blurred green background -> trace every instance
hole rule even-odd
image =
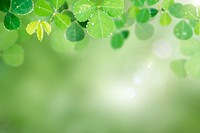
[[[97,40],[90,39],[87,47],[82,50],[74,50],[74,44],[66,41],[63,37],[63,31],[58,31],[53,27],[53,32],[50,36],[46,36],[42,43],[38,42],[36,36],[32,36],[29,40],[18,43],[23,46],[25,53],[25,61],[23,65],[19,67],[11,67],[6,65],[0,60],[0,133],[200,133],[200,84],[199,80],[192,78],[183,79],[176,76],[170,69],[170,61],[177,58],[181,57],[179,50],[179,41],[173,36],[172,31],[173,26],[166,28],[159,26],[158,22],[153,22],[156,27],[155,35],[149,41],[140,41],[135,37],[133,25],[130,29],[131,33],[129,38],[121,49],[117,50],[113,50],[110,45],[110,38]],[[24,19],[24,27],[29,21],[29,19]],[[5,15],[0,14],[0,19]]]

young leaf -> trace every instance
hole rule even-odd
[[[171,24],[172,20],[172,19],[168,13],[167,12],[163,12],[165,13],[161,14],[160,20],[160,24],[163,26],[167,26]]]
[[[0,11],[7,12],[9,11],[10,5],[10,0],[0,0]]]
[[[50,34],[52,29],[51,30],[51,25],[45,21],[42,21],[41,24],[45,32],[49,35]]]
[[[49,3],[45,0],[40,0],[36,3],[35,8],[35,13],[41,16],[49,16],[53,14],[53,10]]]
[[[34,34],[36,31],[38,27],[39,22],[38,21],[34,21],[30,23],[29,23],[26,28],[26,32],[30,35]]]
[[[145,9],[140,10],[137,15],[136,18],[137,22],[140,23],[144,23],[148,22],[150,18],[150,14],[149,10],[145,8]]]
[[[158,0],[147,0],[147,4],[150,6],[154,5],[160,1]]]
[[[5,17],[4,21],[4,25],[6,29],[10,30],[14,30],[18,29],[21,25],[21,23],[18,17],[17,17],[13,14],[12,13],[8,13]]]
[[[65,2],[65,0],[49,0],[51,4],[54,8],[54,9],[58,10]]]
[[[81,22],[87,21],[89,19],[96,9],[95,4],[93,2],[86,0],[79,0],[79,1],[75,3],[73,7],[73,11],[77,20]]]
[[[118,33],[116,35],[115,33],[112,37],[111,41],[111,45],[113,49],[117,49],[121,48],[124,43],[124,36],[123,38],[122,34]]]
[[[138,13],[139,12],[139,8],[136,6],[135,5],[131,6],[128,10],[128,17],[134,19]]]
[[[171,62],[171,68],[172,70],[177,76],[182,77],[187,77],[187,73],[185,67],[187,60],[183,59],[179,59],[181,60],[176,60]]]
[[[12,46],[3,52],[2,57],[2,58],[5,63],[5,64],[15,67],[22,65],[24,61],[24,51],[22,47],[17,45],[14,45]]]
[[[179,22],[174,28],[174,33],[177,38],[182,40],[186,40],[190,39],[193,35],[193,31],[190,25],[186,23],[187,22],[183,20]]]
[[[69,26],[66,32],[66,37],[69,41],[74,42],[83,40],[83,39],[85,35],[85,34],[82,28],[75,22],[73,22],[70,26],[70,28]]]
[[[39,41],[42,41],[44,36],[44,31],[41,23],[39,21],[37,29],[37,37]]]
[[[18,33],[19,32],[15,31],[10,32],[5,29],[3,25],[4,24],[0,22],[0,30],[1,32],[0,41],[1,39],[0,44],[0,52],[7,49],[11,46],[15,44],[18,38]]]
[[[120,17],[118,16],[122,15],[124,8],[124,0],[104,0],[104,1],[101,7],[102,7],[102,8],[106,13],[112,17]]]
[[[194,32],[196,35],[200,35],[200,22],[196,23],[196,25],[194,29]]]
[[[33,4],[32,0],[11,0],[11,12],[16,14],[23,15],[27,14],[31,12],[33,8]]]
[[[183,5],[179,3],[176,3],[172,5],[169,7],[169,10],[170,14],[177,18],[183,18],[183,15],[181,11],[182,11],[183,7]]]
[[[164,10],[168,10],[169,7],[175,3],[174,0],[164,0],[162,6],[162,7]]]
[[[184,5],[181,12],[182,12],[182,16],[183,16],[188,19],[193,20],[198,20],[198,15],[196,9],[196,7],[191,4],[187,4],[185,5]]]
[[[66,29],[68,26],[69,28],[69,26],[71,23],[71,19],[66,15],[58,13],[59,14],[54,15],[56,16],[54,17],[56,26],[61,29]]]
[[[196,78],[200,78],[200,54],[195,54],[194,56],[190,58],[186,64],[186,67],[185,67],[188,74]]]
[[[100,10],[98,10],[91,18],[88,24],[88,28],[87,29],[88,34],[93,38],[102,38],[110,36],[111,34],[115,29],[115,25],[111,17],[107,15],[107,14]]]
[[[139,38],[137,39],[143,40],[147,40],[153,36],[154,32],[154,27],[150,24],[147,23],[143,24],[136,24],[135,30],[136,36]]]

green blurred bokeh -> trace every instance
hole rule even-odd
[[[32,36],[29,40],[18,43],[23,46],[25,53],[25,61],[23,65],[19,67],[11,67],[6,65],[0,60],[0,133],[200,133],[200,84],[199,80],[192,78],[181,79],[177,77],[170,69],[169,65],[171,60],[180,57],[178,46],[179,41],[172,35],[172,28],[163,28],[159,26],[156,27],[156,32],[153,38],[147,41],[140,41],[135,37],[134,26],[130,28],[131,32],[130,37],[122,48],[118,50],[113,50],[110,45],[110,38],[97,40],[89,39],[89,43],[86,48],[80,51],[73,48],[75,44],[67,42],[63,37],[64,31],[58,31],[53,27],[53,32],[50,36],[46,36],[42,43],[38,42],[36,36]],[[153,45],[156,41],[161,39],[170,46],[172,50],[170,57],[162,59],[153,52]],[[24,26],[28,23],[30,19],[25,19]],[[4,14],[0,14],[0,18],[3,18]]]

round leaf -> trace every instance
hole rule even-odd
[[[167,26],[171,24],[172,20],[172,19],[168,13],[166,12],[162,14],[160,18],[160,24],[163,26]]]
[[[176,60],[171,62],[171,68],[172,70],[177,76],[182,77],[186,77],[187,75],[187,73],[185,67],[187,60],[183,59],[179,60]]]
[[[124,8],[124,0],[104,0],[104,1],[101,7],[102,7],[102,8],[106,13],[112,17],[120,17],[118,16],[122,15]]]
[[[111,41],[111,45],[113,49],[118,49],[122,47],[124,42],[124,36],[123,38],[122,34],[118,33],[116,35],[115,33],[112,37]]]
[[[153,36],[154,32],[154,27],[150,24],[147,23],[143,24],[136,24],[135,31],[137,37],[141,40],[147,40]]]
[[[144,23],[148,22],[150,18],[150,14],[149,10],[145,8],[145,9],[140,10],[137,15],[136,18],[137,22],[140,23]]]
[[[5,17],[4,21],[4,25],[6,29],[11,30],[15,30],[19,28],[21,24],[21,23],[18,17],[17,18],[14,14],[8,13]]]
[[[10,0],[0,0],[0,11],[7,12],[9,11],[10,5]]]
[[[23,15],[27,14],[31,12],[33,8],[33,4],[32,0],[11,0],[11,12],[14,13],[21,15]]]
[[[197,54],[195,55],[191,58],[190,58],[186,64],[186,70],[188,73],[190,75],[196,78],[200,78],[200,54]]]
[[[54,16],[56,26],[61,29],[67,29],[65,28],[69,27],[70,23],[71,25],[71,19],[66,15],[62,14],[58,13],[60,14],[56,14],[55,17]]]
[[[176,3],[172,5],[169,7],[169,10],[170,14],[177,18],[183,18],[183,16],[181,15],[183,15],[181,11],[182,11],[183,7],[183,5],[179,3]]]
[[[35,8],[36,15],[37,14],[41,16],[49,16],[53,14],[53,10],[49,3],[45,0],[40,0],[36,3]]]
[[[181,21],[175,26],[174,31],[175,36],[179,39],[183,40],[187,40],[191,38],[193,34],[193,31],[190,25],[188,24],[183,20]]]
[[[3,61],[8,65],[15,67],[22,65],[24,61],[24,51],[22,47],[17,45],[14,45],[8,49],[7,50],[3,52],[2,57]]]
[[[82,28],[75,22],[71,24],[70,27],[69,26],[66,32],[66,37],[69,41],[74,42],[83,40],[83,39],[85,35],[85,34]]]
[[[111,34],[115,29],[115,25],[111,17],[104,13],[103,11],[99,10],[92,16],[92,17],[89,22],[88,25],[87,31],[89,35],[93,38],[102,38],[110,36]]]
[[[79,1],[75,3],[73,7],[73,11],[77,20],[83,22],[88,20],[94,12],[96,9],[96,8],[93,2],[86,0],[79,0]]]

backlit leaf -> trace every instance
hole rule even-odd
[[[111,34],[115,29],[115,25],[111,17],[107,15],[107,14],[100,10],[98,10],[92,17],[89,22],[88,25],[88,26],[87,30],[89,35],[93,38],[102,38],[110,36]]]

